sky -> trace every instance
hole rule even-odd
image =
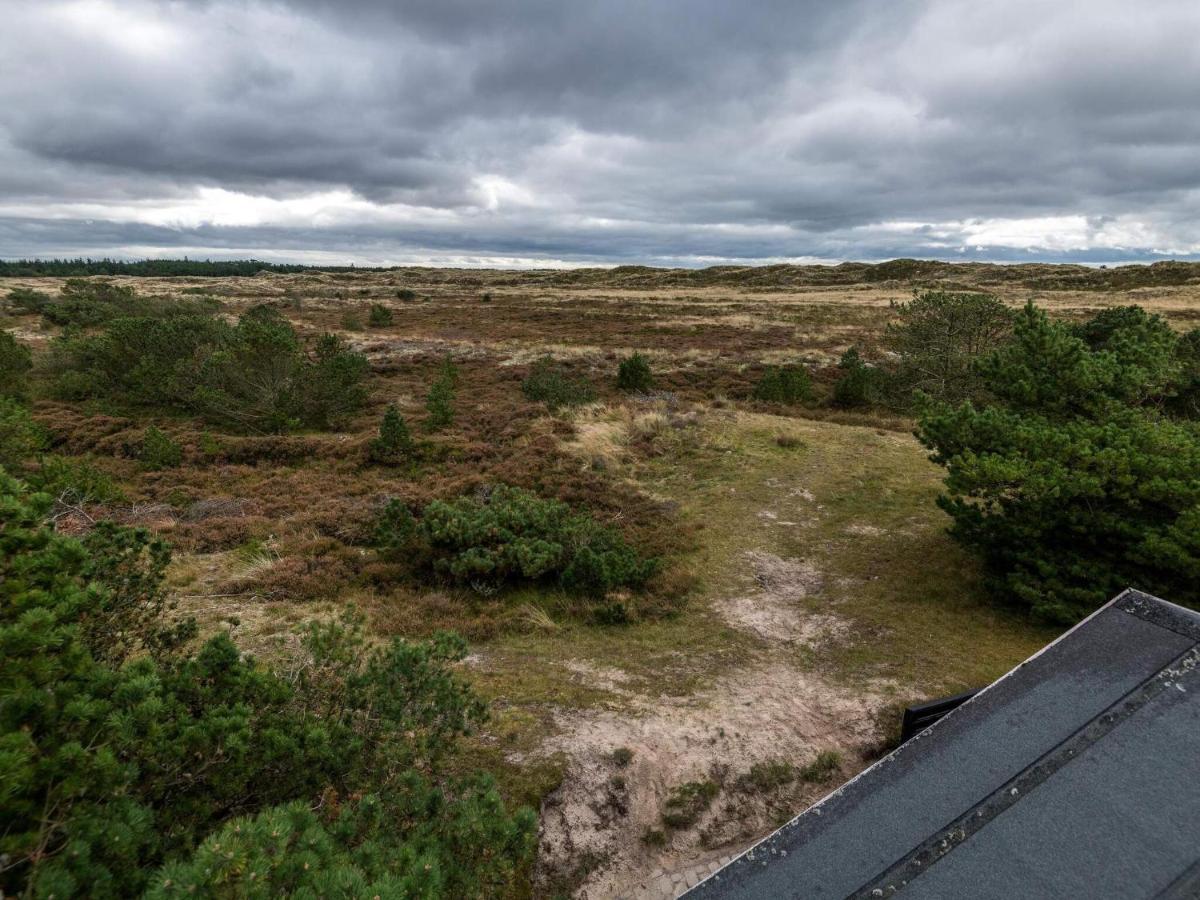
[[[541,266],[639,264],[682,266],[919,258],[1107,262],[1200,257],[1200,2],[1180,0],[291,0],[0,0],[0,258],[71,256],[234,258],[369,265]]]

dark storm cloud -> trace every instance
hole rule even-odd
[[[724,0],[496,0],[337,0],[49,1],[11,5],[0,40],[0,254],[230,252],[280,255],[323,252],[374,262],[454,258],[697,262],[782,257],[873,258],[899,255],[1117,259],[1200,253],[1200,9],[1194,2],[960,2],[956,0],[728,3]]]

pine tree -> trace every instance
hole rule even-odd
[[[653,385],[653,376],[648,360],[640,352],[635,352],[633,355],[621,361],[618,367],[617,380],[618,389],[628,392],[647,392]]]
[[[380,464],[395,465],[409,460],[413,457],[415,450],[414,442],[407,424],[395,404],[389,404],[381,422],[378,437],[373,440],[369,446],[369,456],[372,461]]]
[[[448,357],[442,365],[440,373],[432,385],[427,396],[426,407],[428,414],[425,427],[430,431],[437,431],[450,426],[454,420],[454,403],[459,370]]]
[[[919,423],[919,436],[937,462],[947,468],[946,493],[938,502],[954,519],[952,535],[982,556],[989,584],[998,597],[1017,604],[1052,622],[1069,623],[1083,616],[1125,587],[1134,586],[1185,604],[1200,604],[1200,422],[1166,418],[1155,399],[1163,390],[1174,348],[1163,345],[1164,331],[1136,316],[1123,315],[1123,323],[1103,322],[1081,332],[1051,321],[1030,303],[1017,318],[1012,341],[981,361],[979,370],[990,402],[984,407],[927,402]]]

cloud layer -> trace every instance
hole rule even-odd
[[[1194,1],[904,0],[769,0],[741,5],[719,0],[293,0],[0,0],[6,26],[0,33],[0,255],[243,256],[323,262],[515,265],[624,262],[694,265],[729,260],[939,258],[1124,260],[1200,256],[1200,7]]]

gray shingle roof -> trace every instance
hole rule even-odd
[[[688,900],[875,897],[950,898],[1200,898],[1200,615],[1143,593],[1127,591],[956,710],[796,818],[685,895]]]

